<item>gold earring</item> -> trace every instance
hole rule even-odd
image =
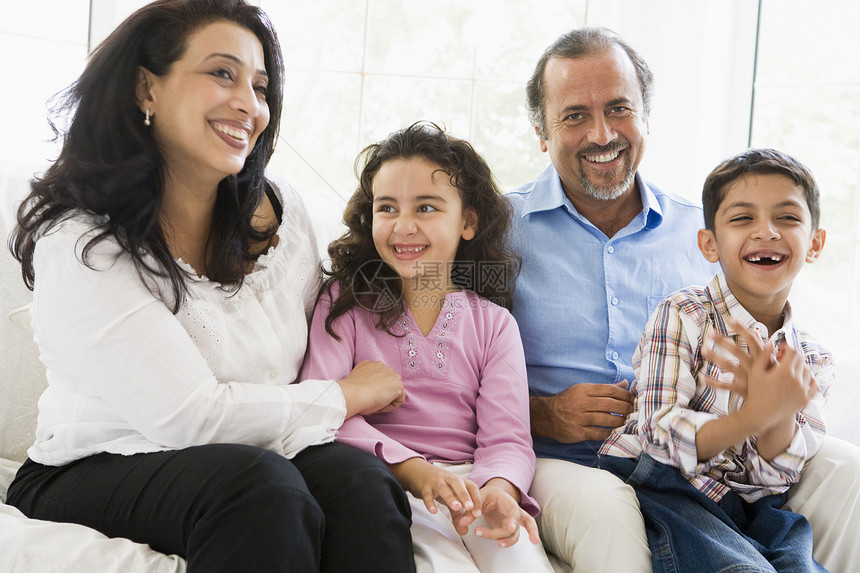
[[[145,114],[144,125],[148,127],[151,126],[150,113],[150,109],[146,107]]]

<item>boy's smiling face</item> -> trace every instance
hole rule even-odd
[[[765,316],[779,316],[782,312],[793,281],[805,262],[814,262],[822,250],[826,235],[823,229],[812,229],[811,216],[803,189],[787,176],[776,174],[752,174],[745,175],[730,185],[716,213],[713,231],[702,229],[699,233],[699,247],[710,262],[720,262],[729,288],[741,304],[758,320],[764,322]]]

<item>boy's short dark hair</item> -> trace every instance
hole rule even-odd
[[[820,190],[810,170],[788,154],[772,149],[751,148],[720,163],[707,177],[703,185],[702,198],[706,230],[714,231],[716,213],[730,186],[743,176],[749,174],[776,174],[788,177],[803,190],[811,216],[812,230],[818,229],[820,217]]]

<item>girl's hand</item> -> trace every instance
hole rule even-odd
[[[519,506],[518,502],[509,491],[518,492],[510,483],[500,478],[493,478],[480,489],[482,500],[482,513],[490,528],[480,527],[475,528],[475,534],[484,538],[497,540],[500,548],[510,547],[518,541],[520,526],[525,528],[532,543],[536,545],[540,543],[538,529],[534,518]]]
[[[363,415],[390,411],[401,405],[406,397],[401,377],[393,370],[381,362],[362,361],[343,379],[338,381],[345,399],[347,411],[346,419],[356,414]]]
[[[393,474],[401,485],[414,496],[423,500],[429,512],[435,514],[439,511],[435,501],[441,501],[449,510],[452,516],[455,528],[460,535],[467,535],[469,526],[481,513],[481,495],[476,484],[470,480],[438,467],[421,458],[411,458],[403,462],[389,466]]]

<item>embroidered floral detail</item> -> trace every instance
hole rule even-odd
[[[406,351],[408,358],[406,363],[409,371],[417,371],[421,364],[416,346],[415,336],[410,326],[409,320],[405,316],[400,319],[400,326],[403,328],[404,334],[402,346]]]
[[[220,352],[221,338],[216,322],[207,310],[205,302],[196,300],[186,296],[184,299],[177,317],[203,357],[214,371],[221,368]]]
[[[446,373],[448,365],[447,352],[449,346],[448,337],[453,331],[456,304],[455,306],[447,297],[443,303],[443,319],[440,330],[436,337],[435,346],[436,350],[435,355],[435,369],[442,373]]]
[[[443,303],[443,307],[438,332],[433,342],[432,353],[425,357],[432,365],[432,369],[442,374],[447,373],[448,367],[449,347],[449,340],[454,331],[457,315],[457,306],[446,298]],[[404,315],[399,322],[404,334],[401,345],[406,355],[406,366],[409,371],[419,371],[423,363],[419,344],[412,329],[410,320]]]

